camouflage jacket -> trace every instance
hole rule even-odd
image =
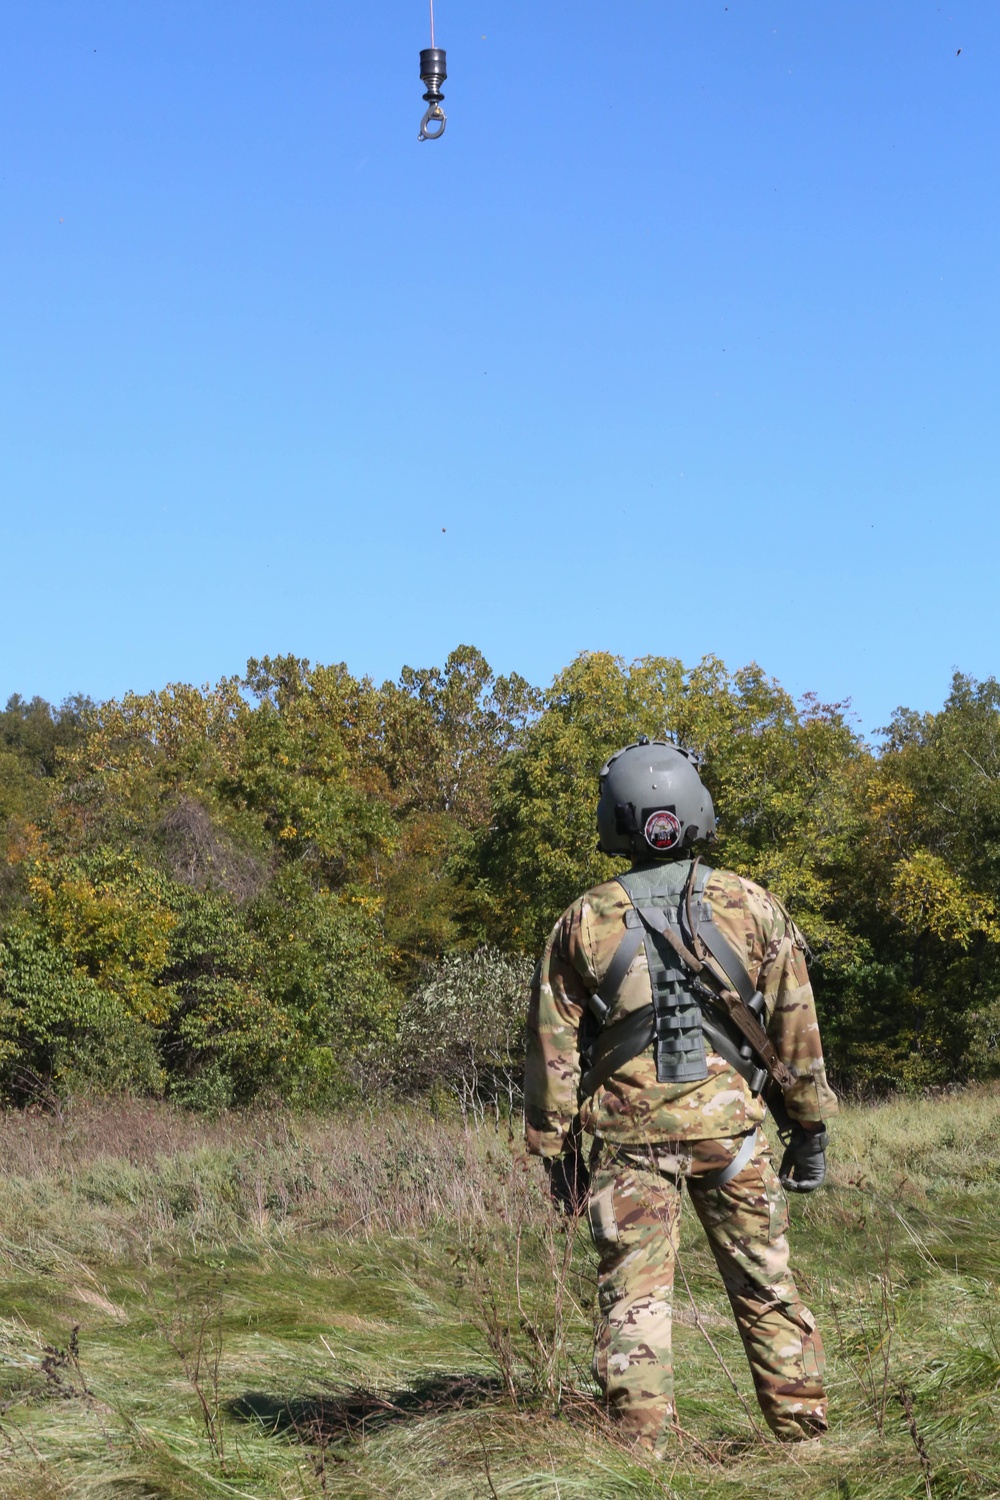
[[[589,997],[599,987],[625,929],[625,914],[631,903],[623,887],[613,879],[590,890],[565,911],[554,928],[533,978],[529,1012],[525,1091],[526,1135],[530,1151],[547,1157],[558,1154],[577,1109],[580,1074],[579,1031]],[[796,1082],[784,1092],[790,1117],[807,1123],[826,1119],[837,1112],[836,1098],[827,1082],[816,1011],[806,965],[804,941],[780,904],[759,886],[730,872],[713,871],[704,887],[714,922],[735,950],[744,956],[751,977],[766,1001],[766,1029],[781,1059],[792,1070]],[[652,1049],[620,1068],[592,1097],[580,1103],[580,1121],[585,1132],[624,1145],[733,1137],[762,1123],[764,1104],[721,1056],[707,1050],[708,1078],[700,1082],[658,1083]],[[642,947],[614,1001],[610,1022],[650,1003],[649,971]]]

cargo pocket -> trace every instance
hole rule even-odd
[[[600,1251],[619,1242],[620,1236],[614,1205],[614,1193],[617,1179],[612,1175],[596,1192],[592,1191],[587,1202],[587,1216],[591,1234],[595,1247]]]
[[[806,1379],[814,1382],[817,1389],[821,1391],[825,1369],[825,1358],[813,1315],[801,1302],[785,1305],[785,1310],[790,1320],[798,1329],[801,1335],[802,1357],[802,1364]]]

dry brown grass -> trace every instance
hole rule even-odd
[[[266,1112],[206,1120],[160,1104],[77,1102],[57,1114],[0,1115],[0,1366],[8,1387],[0,1422],[0,1500],[169,1500],[231,1492],[265,1500],[321,1495],[434,1497],[535,1496],[555,1500],[606,1500],[622,1495],[679,1500],[767,1500],[777,1490],[797,1500],[983,1500],[1000,1495],[995,1416],[1000,1380],[1000,1334],[996,1327],[1000,1090],[979,1090],[952,1097],[848,1109],[835,1134],[830,1189],[793,1205],[795,1260],[829,1347],[834,1432],[820,1451],[801,1455],[759,1442],[719,1369],[720,1353],[752,1405],[737,1338],[709,1255],[688,1215],[681,1250],[692,1315],[680,1297],[675,1330],[683,1436],[664,1467],[640,1462],[623,1450],[592,1403],[587,1373],[593,1262],[582,1241],[572,1248],[543,1198],[539,1171],[505,1131],[474,1130],[412,1110],[377,1110],[329,1119]]]
[[[152,1101],[72,1103],[63,1113],[0,1114],[0,1224],[14,1222],[43,1234],[56,1230],[82,1250],[92,1243],[105,1254],[133,1254],[137,1238],[152,1245],[182,1229],[196,1242],[222,1240],[243,1234],[330,1233],[353,1236],[421,1232],[445,1220],[460,1232],[492,1222],[519,1223],[544,1207],[535,1169],[507,1134],[467,1128],[459,1121],[438,1122],[421,1110],[380,1110],[343,1116],[297,1118],[286,1112],[232,1114],[213,1121]],[[72,1225],[66,1225],[67,1199],[73,1204]]]

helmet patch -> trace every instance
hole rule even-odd
[[[659,852],[665,852],[675,847],[680,840],[681,834],[681,823],[671,811],[660,810],[651,814],[645,823],[644,836],[650,847]]]

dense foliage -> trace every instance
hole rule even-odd
[[[182,685],[99,705],[78,697],[59,708],[14,696],[0,718],[0,1091],[14,1099],[85,1086],[162,1093],[209,1109],[269,1096],[319,1104],[378,1087],[469,1089],[469,1078],[509,1088],[508,1060],[516,1050],[517,987],[556,915],[582,889],[620,867],[595,851],[595,773],[609,753],[640,733],[670,736],[702,750],[721,825],[711,858],[772,887],[789,906],[814,948],[814,973],[833,1073],[842,1083],[881,1088],[986,1078],[1000,1072],[1000,683],[957,677],[940,713],[898,712],[877,749],[859,737],[843,704],[797,703],[755,665],[733,673],[711,657],[689,670],[675,659],[582,654],[543,692],[516,675],[496,678],[478,651],[461,646],[440,670],[404,670],[398,683],[382,684],[287,656],[248,663],[246,675],[200,690]]]

